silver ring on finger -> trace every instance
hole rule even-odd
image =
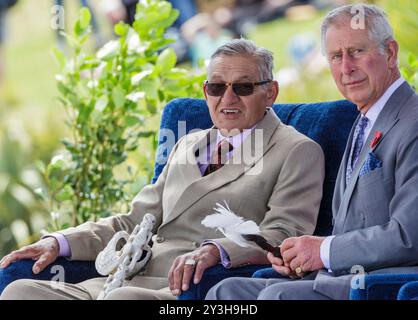
[[[185,264],[186,265],[191,266],[195,266],[197,262],[196,261],[195,259],[190,258],[186,259]]]

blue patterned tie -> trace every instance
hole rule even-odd
[[[356,126],[354,133],[350,152],[347,164],[346,175],[346,182],[347,186],[350,181],[353,171],[353,169],[357,161],[362,148],[364,143],[364,137],[365,129],[367,126],[369,119],[362,115],[359,121]]]

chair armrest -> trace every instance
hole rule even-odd
[[[398,293],[397,299],[400,300],[418,300],[418,281],[413,281],[405,284],[401,287]]]
[[[35,261],[30,259],[21,260],[13,263],[6,268],[0,268],[0,295],[6,287],[8,285],[15,280],[24,279],[49,280],[54,279],[67,282],[68,283],[77,283],[92,278],[101,277],[101,275],[97,273],[94,261],[71,261],[65,258],[60,257],[53,263],[46,267],[43,271],[36,275],[32,272],[32,268]],[[61,275],[60,272],[64,272]]]
[[[364,288],[360,289],[350,289],[350,300],[396,300],[398,296],[398,292],[403,285],[409,282],[418,280],[418,274],[376,274],[372,275],[366,275],[364,281]]]
[[[254,265],[242,267],[232,268],[226,269],[223,265],[219,264],[204,271],[201,281],[197,284],[195,284],[191,281],[190,285],[188,290],[183,292],[178,298],[178,300],[204,300],[205,297],[210,288],[222,280],[227,278],[234,277],[250,277],[255,271],[266,267],[266,265]]]

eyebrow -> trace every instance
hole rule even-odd
[[[238,82],[244,80],[249,81],[251,82],[252,80],[250,76],[245,75],[245,76],[238,77],[238,78],[231,82]],[[223,80],[219,77],[215,75],[215,76],[212,77],[211,82],[228,82]]]
[[[335,50],[331,51],[328,51],[327,54],[329,55],[338,54],[336,53],[341,53],[342,50]]]
[[[355,45],[355,44],[351,46],[346,48],[344,47],[342,50],[341,48],[337,50],[332,50],[328,52],[328,54],[332,54],[339,53],[344,50],[349,51],[354,49],[363,48],[363,49],[368,47],[367,45],[361,44]]]

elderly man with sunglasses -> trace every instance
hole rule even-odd
[[[271,108],[278,94],[278,84],[272,77],[273,59],[270,52],[245,39],[238,39],[226,44],[214,53],[208,67],[208,80],[204,84],[204,92],[214,126],[210,129],[192,133],[181,138],[171,152],[167,164],[155,184],[144,187],[133,200],[131,211],[127,214],[113,216],[95,223],[89,222],[78,227],[64,230],[7,256],[2,261],[3,268],[17,259],[32,258],[39,260],[34,264],[34,272],[39,272],[60,255],[76,260],[94,260],[116,231],[125,230],[131,232],[147,212],[157,217],[151,259],[142,271],[108,295],[107,299],[173,299],[189,287],[190,281],[199,282],[205,269],[220,263],[229,268],[251,264],[269,264],[266,251],[254,246],[243,248],[224,237],[217,230],[204,227],[200,222],[212,212],[217,203],[226,203],[230,209],[245,219],[251,219],[259,225],[263,236],[273,245],[280,245],[285,238],[314,233],[322,192],[324,173],[324,157],[320,146],[294,129],[281,123]],[[48,281],[20,280],[8,286],[3,293],[2,299],[96,299],[105,283],[105,278],[97,278],[74,284],[52,288]]]

